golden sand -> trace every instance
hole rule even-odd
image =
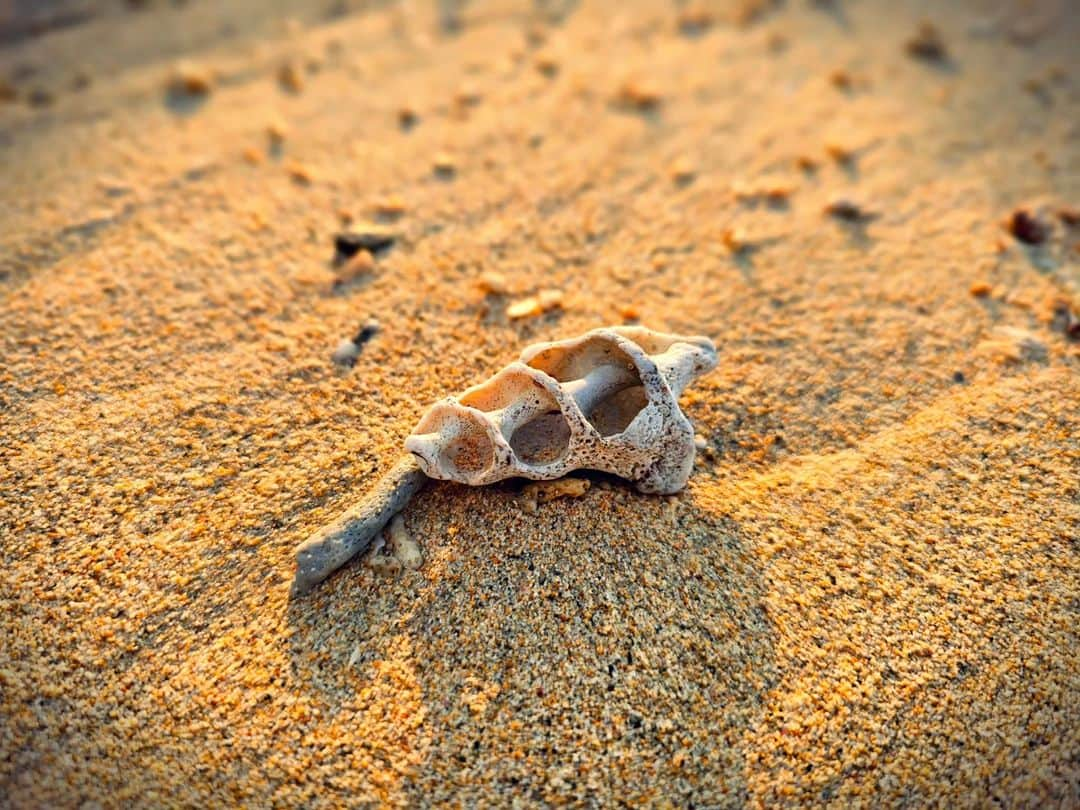
[[[1080,205],[1080,18],[1063,3],[754,2],[680,11],[669,3],[597,0],[553,22],[531,4],[477,1],[441,22],[433,2],[327,17],[318,3],[233,1],[112,12],[1,47],[0,173],[0,805],[20,807],[243,806],[819,806],[1080,807],[1080,345],[1067,335],[1080,309],[1080,231],[1057,213]],[[294,546],[353,502],[398,457],[403,439],[430,402],[485,378],[529,344],[624,320],[716,339],[722,362],[682,400],[705,445],[685,493],[656,499],[604,478],[578,496],[523,509],[519,486],[430,485],[403,514],[408,536],[423,546],[424,566],[388,578],[353,563],[301,601],[288,601]],[[359,220],[393,217],[398,242],[344,282],[330,260],[344,213]],[[381,324],[349,369],[334,365],[330,353],[373,317]],[[182,99],[168,83],[183,60],[214,80]],[[511,320],[508,305],[556,289],[561,305]],[[1009,224],[1022,207],[1048,231],[1035,245]],[[909,51],[928,20],[942,48]],[[858,205],[859,217],[825,213],[839,199]]]

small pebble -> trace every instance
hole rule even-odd
[[[557,75],[559,68],[559,64],[557,60],[549,54],[538,54],[534,60],[534,66],[539,73],[548,78],[552,78]]]
[[[340,342],[330,357],[335,365],[352,368],[360,354],[360,348],[351,339],[345,339]]]
[[[977,281],[970,286],[969,291],[972,296],[981,298],[989,295],[992,290],[992,285],[985,281]]]
[[[706,32],[714,24],[714,17],[710,8],[702,3],[694,3],[681,9],[677,18],[678,31],[685,36],[698,36]]]
[[[403,198],[396,196],[390,196],[378,201],[375,205],[375,211],[378,216],[389,219],[395,219],[403,215],[407,211],[407,206]]]
[[[456,165],[453,157],[447,153],[438,153],[433,160],[433,168],[434,172],[438,177],[445,178],[450,178],[454,176],[456,172]]]
[[[823,212],[833,217],[847,222],[858,223],[864,223],[876,218],[877,214],[867,210],[858,203],[846,198],[837,198],[826,205]]]
[[[939,31],[931,22],[924,20],[919,25],[916,31],[905,43],[905,49],[908,54],[915,58],[933,62],[943,61],[947,56],[947,49]]]
[[[731,227],[725,229],[721,236],[721,242],[731,253],[736,254],[742,252],[751,245],[751,240],[742,228]]]
[[[419,120],[419,115],[414,109],[408,106],[403,106],[397,110],[397,118],[400,128],[404,130],[408,130],[415,126]]]
[[[362,224],[352,226],[349,230],[338,233],[334,236],[335,256],[335,262],[339,263],[354,256],[362,250],[377,254],[391,248],[398,236],[396,232],[378,224]]]
[[[1080,225],[1080,209],[1065,206],[1058,209],[1057,214],[1062,223],[1070,227],[1075,227]]]
[[[18,93],[14,85],[2,78],[0,78],[0,102],[9,102],[14,101],[18,98]]]
[[[648,112],[657,109],[662,101],[662,95],[659,89],[652,83],[640,81],[626,81],[620,88],[617,95],[617,100],[620,106],[640,112]]]
[[[296,94],[302,92],[304,85],[304,81],[302,73],[295,63],[290,61],[285,63],[279,68],[277,76],[279,84],[284,90]]]
[[[39,108],[49,106],[53,104],[55,100],[54,95],[48,90],[41,88],[34,88],[29,94],[27,98],[27,102],[30,106]]]
[[[1026,209],[1021,208],[1016,210],[1011,216],[1008,223],[1008,230],[1017,239],[1027,244],[1036,245],[1045,242],[1050,234],[1050,227]]]
[[[310,185],[314,180],[314,174],[308,166],[302,163],[294,161],[289,164],[286,168],[287,173],[293,181],[300,185]]]
[[[288,130],[284,123],[275,120],[267,124],[266,129],[266,135],[272,147],[280,147],[283,143],[286,137]]]
[[[380,325],[378,321],[374,319],[370,319],[364,324],[353,339],[354,344],[362,346],[374,337],[380,329]]]
[[[668,171],[672,181],[679,185],[686,185],[693,181],[696,176],[696,169],[693,163],[687,157],[678,157],[671,165]]]
[[[169,82],[169,88],[172,93],[194,96],[205,96],[211,92],[213,85],[213,78],[209,70],[190,62],[181,62],[174,66]]]
[[[562,290],[552,289],[541,290],[536,296],[531,296],[513,303],[508,306],[506,311],[507,317],[513,320],[538,315],[561,306],[563,298]]]
[[[332,362],[336,365],[350,368],[354,367],[363,347],[379,330],[379,323],[373,320],[365,324],[354,338],[342,340],[331,355]]]
[[[850,146],[833,141],[825,144],[825,151],[833,161],[839,164],[844,165],[852,163],[856,154],[856,150]]]
[[[547,481],[537,481],[526,484],[522,491],[522,506],[525,512],[534,513],[538,510],[538,504],[545,503],[564,497],[582,497],[590,487],[590,482],[586,479],[568,477]]]
[[[477,285],[483,293],[494,295],[501,295],[506,293],[508,289],[508,283],[506,278],[503,274],[493,271],[482,274],[477,280]]]

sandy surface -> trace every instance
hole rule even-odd
[[[1078,807],[1080,796],[1080,345],[1067,336],[1068,309],[1080,313],[1080,233],[1058,209],[1080,205],[1080,16],[1070,1],[718,3],[710,25],[665,3],[588,2],[557,21],[523,3],[473,2],[450,31],[431,4],[161,2],[133,11],[118,3],[71,3],[94,11],[76,23],[0,37],[0,75],[16,98],[0,104],[0,805],[17,807],[638,804],[679,807],[876,806]],[[287,598],[294,546],[356,499],[390,463],[427,404],[496,370],[528,343],[635,319],[653,328],[712,335],[722,362],[682,400],[707,445],[684,494],[655,499],[599,477],[585,494],[523,509],[520,482],[483,489],[433,485],[405,511],[405,525],[426,556],[421,570],[386,576],[355,563],[295,604]],[[399,206],[397,244],[351,277],[329,262],[343,218],[367,220]],[[373,316],[382,324],[350,370],[331,363],[333,349]],[[562,307],[511,322],[507,306],[546,287],[563,291]],[[1001,223],[1023,205],[1047,226],[1042,244],[1022,244]],[[945,58],[917,58],[904,49],[924,16],[938,28]],[[177,58],[209,85],[202,96],[167,91]],[[871,217],[852,223],[822,211],[841,197]],[[476,279],[502,273],[507,292],[484,293]]]

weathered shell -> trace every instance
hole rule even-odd
[[[635,482],[640,492],[673,493],[685,487],[695,455],[694,429],[678,407],[678,398],[690,380],[716,367],[716,346],[707,337],[664,334],[641,327],[614,327],[593,330],[578,338],[531,345],[519,358],[485,382],[433,405],[404,443],[428,476],[476,486],[516,476],[534,479],[556,479],[578,468],[610,472]]]

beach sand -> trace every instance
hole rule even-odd
[[[0,58],[8,99],[0,102],[0,802],[9,807],[237,806],[1080,807],[1080,342],[1080,228],[1080,16],[1071,2],[736,2],[706,6],[624,2],[404,4],[161,1],[142,4],[51,2],[36,26],[13,27],[30,4],[9,1]],[[399,457],[404,439],[429,403],[484,379],[530,344],[621,322],[714,338],[721,363],[681,400],[706,445],[681,495],[646,497],[616,479],[593,475],[589,491],[524,510],[520,481],[479,488],[433,483],[404,510],[405,527],[425,554],[420,570],[380,575],[357,560],[302,599],[289,601],[294,547],[356,500]],[[391,248],[335,267],[333,238],[350,221],[394,229]],[[349,368],[330,355],[373,317],[380,325]],[[510,320],[510,305],[549,288],[562,296],[547,312]]]

